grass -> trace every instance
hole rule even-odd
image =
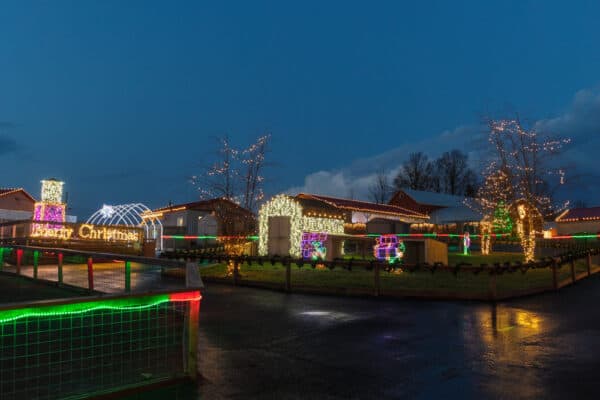
[[[456,275],[448,271],[437,271],[433,273],[421,270],[412,272],[398,270],[394,272],[381,271],[380,280],[381,291],[383,295],[396,293],[409,294],[441,294],[485,297],[489,293],[490,275],[484,271],[477,274],[461,270]],[[372,293],[374,286],[374,273],[363,268],[354,268],[350,271],[339,266],[331,270],[307,265],[300,268],[292,264],[291,275],[291,286],[314,290],[365,293]],[[500,296],[504,293],[552,287],[553,282],[551,268],[529,269],[524,273],[518,271],[497,276],[497,292]],[[240,268],[241,280],[283,286],[285,282],[285,267],[280,264],[273,265],[266,263],[262,265],[254,264],[249,265],[245,264]],[[517,253],[495,253],[488,256],[477,254],[466,256],[459,254],[449,254],[449,264],[468,263],[475,265],[522,261],[522,255]],[[221,264],[201,266],[201,275],[205,278],[228,278],[226,266]],[[566,265],[558,270],[558,281],[570,278],[570,268]],[[585,260],[576,263],[576,272],[586,271]]]

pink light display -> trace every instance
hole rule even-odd
[[[399,240],[396,234],[384,234],[376,238],[376,244],[374,247],[374,257],[380,260],[385,260],[393,264],[396,260],[401,260],[404,254],[406,248],[402,240]]]
[[[310,259],[314,260],[321,259],[325,259],[327,250],[324,243],[325,243],[327,239],[327,233],[322,233],[304,232],[302,235],[301,247],[302,257],[305,259]]]

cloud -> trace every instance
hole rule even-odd
[[[565,136],[573,138],[577,145],[582,144],[600,135],[600,89],[584,89],[576,93],[570,106],[565,112],[554,118],[538,120],[534,126],[539,132],[555,135]]]
[[[486,135],[485,127],[479,124],[466,124],[425,139],[400,146],[382,153],[354,161],[348,165],[333,171],[319,171],[306,176],[302,185],[290,188],[285,193],[294,194],[302,192],[344,197],[352,196],[358,199],[368,199],[370,186],[374,182],[377,172],[384,169],[391,183],[399,170],[401,164],[410,152],[423,151],[431,158],[439,156],[442,152],[457,148],[470,148],[469,157],[473,166],[477,168]],[[554,136],[569,137],[574,141],[565,151],[562,157],[568,168],[567,175],[580,177],[575,188],[570,187],[568,193],[557,194],[559,198],[584,199],[589,203],[600,204],[600,188],[595,183],[600,177],[595,173],[597,154],[600,149],[600,89],[585,89],[576,93],[571,103],[564,112],[553,118],[537,120],[532,126],[540,132]]]
[[[464,146],[466,140],[472,143],[475,149],[482,136],[483,131],[481,125],[464,125],[451,130],[447,130],[436,136],[416,142],[412,142],[373,156],[355,160],[349,165],[335,171],[319,171],[306,176],[303,185],[290,188],[284,192],[292,195],[303,192],[342,197],[352,197],[365,200],[369,200],[369,188],[374,182],[378,173],[383,170],[391,183],[399,171],[401,164],[410,152],[425,151],[429,157],[435,158],[445,151]]]
[[[13,139],[9,137],[5,136],[0,136],[0,156],[16,152],[18,150],[18,146],[17,142]]]
[[[561,114],[553,118],[543,119],[536,122],[535,127],[538,131],[553,135],[571,138],[573,143],[567,147],[562,157],[567,167],[567,182],[573,184],[568,186],[577,189],[576,196],[585,200],[589,203],[600,204],[600,190],[597,184],[600,176],[597,172],[597,154],[600,150],[600,88],[580,90],[576,93],[569,107]],[[576,178],[569,182],[569,176]]]

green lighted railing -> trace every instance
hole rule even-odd
[[[196,377],[196,348],[199,304],[201,296],[198,291],[132,296],[124,298],[86,299],[40,304],[31,304],[0,308],[0,399],[33,399],[83,398],[186,376]]]

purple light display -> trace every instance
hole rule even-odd
[[[406,249],[403,241],[399,240],[395,234],[385,234],[380,236],[376,240],[376,244],[374,247],[374,257],[380,260],[385,260],[391,263],[395,262],[397,260],[402,258]]]
[[[302,257],[305,259],[310,259],[315,260],[320,259],[324,259],[326,255],[326,248],[324,244],[327,239],[327,233],[319,233],[305,232],[302,234],[301,247]]]

